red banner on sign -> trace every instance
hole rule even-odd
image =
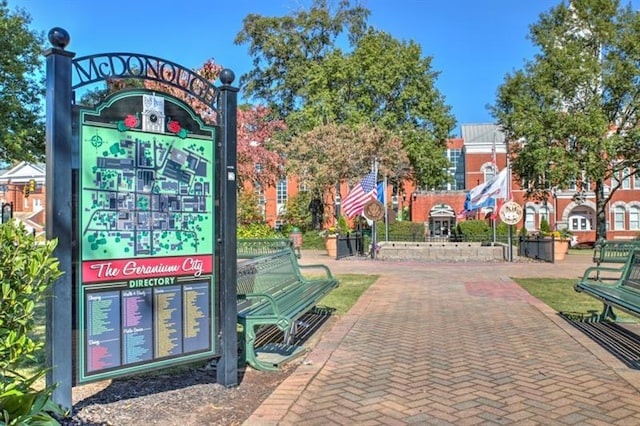
[[[175,276],[188,276],[199,277],[199,276],[213,273],[213,256],[187,256],[181,257],[140,258],[130,259],[120,259],[89,261],[82,263],[82,283],[89,283],[125,280],[140,278]]]

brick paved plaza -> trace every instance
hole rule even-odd
[[[568,255],[565,261],[554,264],[521,262],[507,263],[441,263],[389,262],[351,259],[336,261],[319,252],[304,252],[300,264],[325,263],[336,273],[375,273],[381,276],[348,313],[324,331],[316,346],[292,375],[262,404],[244,425],[400,425],[551,424],[640,425],[640,371],[631,369],[517,285],[510,277],[556,277],[579,278],[586,267],[591,265],[591,257],[586,255]]]

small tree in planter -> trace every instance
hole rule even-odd
[[[54,387],[37,390],[32,385],[48,371],[41,365],[32,376],[26,378],[20,370],[25,360],[34,360],[36,353],[42,349],[44,342],[34,340],[32,336],[36,306],[41,303],[51,285],[61,274],[58,261],[51,255],[58,241],[38,241],[22,224],[15,221],[10,221],[0,225],[0,399],[0,423],[9,425],[36,424],[42,425],[59,424],[53,416],[65,416],[64,410],[52,401],[51,397]]]
[[[551,233],[551,229],[549,223],[546,218],[546,217],[543,216],[540,221],[540,234],[543,236],[549,236]]]

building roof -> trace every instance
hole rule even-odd
[[[20,162],[20,163],[0,175],[0,184],[17,183],[19,184],[27,182],[33,178],[38,183],[44,183],[46,175],[46,168],[44,163],[38,163]]]
[[[491,152],[494,146],[497,153],[505,153],[506,151],[505,136],[498,125],[490,123],[480,123],[476,124],[465,124],[461,125],[462,135],[464,142],[465,148],[468,153],[486,153]]]

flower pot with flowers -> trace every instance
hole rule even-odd
[[[563,260],[565,256],[568,252],[570,243],[570,239],[572,234],[567,228],[551,232],[551,235],[553,237],[554,245],[554,260]]]
[[[324,238],[325,247],[327,251],[328,256],[333,258],[337,257],[337,244],[338,232],[336,226],[332,226],[325,229],[320,232],[320,236]]]

